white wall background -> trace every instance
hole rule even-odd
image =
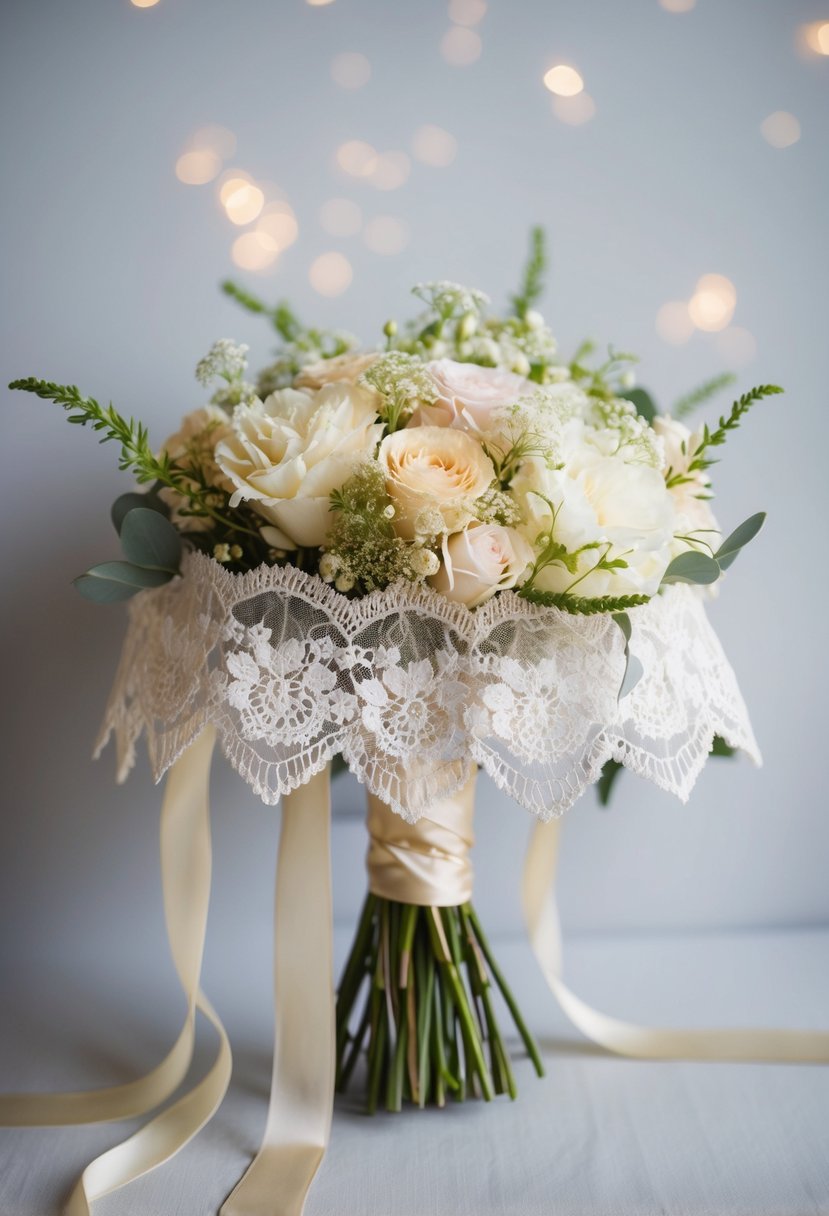
[[[579,932],[815,924],[829,920],[829,821],[825,788],[827,355],[829,59],[797,53],[796,27],[822,14],[805,0],[700,0],[688,14],[669,14],[654,0],[492,0],[480,29],[484,53],[470,67],[450,67],[437,50],[448,23],[445,0],[405,4],[343,0],[316,9],[299,0],[165,0],[146,10],[122,0],[5,0],[2,11],[0,240],[3,247],[2,377],[38,374],[73,383],[145,419],[159,441],[201,397],[191,371],[214,337],[235,335],[265,361],[270,335],[218,293],[234,235],[211,186],[183,186],[173,166],[195,127],[220,122],[239,136],[234,163],[283,187],[299,218],[300,238],[268,275],[236,274],[270,298],[289,297],[302,314],[373,337],[389,314],[405,315],[410,283],[443,276],[482,287],[500,301],[515,281],[530,224],[541,221],[550,233],[554,261],[545,305],[566,353],[585,333],[642,353],[642,379],[664,402],[730,364],[715,336],[698,334],[682,347],[668,346],[653,327],[661,303],[689,296],[701,273],[725,273],[738,288],[735,323],[754,334],[759,354],[740,371],[741,386],[773,379],[788,393],[759,407],[726,448],[718,473],[718,512],[727,526],[764,507],[768,528],[735,569],[711,613],[741,682],[767,762],[762,773],[743,763],[712,762],[687,809],[627,774],[608,813],[588,794],[568,816],[562,883],[565,925]],[[115,453],[66,423],[49,404],[4,392],[0,452],[4,709],[0,897],[7,951],[73,954],[111,949],[125,929],[129,950],[163,949],[157,861],[157,792],[142,761],[126,788],[114,787],[112,756],[95,765],[88,759],[125,628],[123,610],[88,605],[69,586],[73,575],[116,552],[107,509],[129,480],[115,471]],[[259,804],[222,764],[215,778],[216,886],[212,949],[234,950],[260,933],[265,966],[278,813]],[[491,926],[517,926],[516,882],[529,818],[488,786],[480,798],[477,899]],[[343,176],[333,161],[337,146],[351,137],[403,151],[423,123],[436,123],[457,137],[459,154],[448,169],[415,164],[407,185],[387,194]],[[356,238],[336,240],[321,230],[318,207],[334,195],[356,199],[366,215],[391,214],[409,223],[411,244],[395,258],[373,254]],[[348,779],[336,786],[335,864],[338,916],[350,920],[363,886],[359,787]],[[555,118],[541,75],[557,60],[577,64],[598,107],[594,119],[576,128]],[[307,280],[312,259],[337,248],[354,264],[353,285],[335,301],[318,297]],[[342,50],[367,54],[374,72],[367,88],[347,93],[330,80],[330,60]],[[802,139],[784,151],[764,143],[759,123],[773,110],[791,110],[801,121]]]

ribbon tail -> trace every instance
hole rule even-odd
[[[592,1008],[565,985],[562,979],[561,939],[555,893],[555,879],[560,842],[561,820],[534,824],[525,861],[522,889],[522,903],[531,946],[548,985],[564,1013],[582,1034],[612,1053],[643,1059],[678,1059],[700,1061],[713,1061],[829,1063],[829,1031],[759,1028],[688,1029],[647,1027],[617,1019]]]
[[[171,951],[188,1004],[187,1022],[174,1048],[160,1065],[140,1081],[112,1089],[75,1094],[37,1095],[24,1100],[21,1113],[41,1123],[88,1122],[146,1112],[174,1092],[186,1073],[192,1057],[195,1013],[200,1009],[214,1025],[220,1040],[218,1056],[206,1076],[191,1090],[128,1138],[91,1162],[82,1173],[65,1207],[67,1216],[89,1216],[93,1201],[123,1186],[170,1158],[199,1131],[221,1102],[231,1075],[231,1052],[223,1025],[199,986],[209,900],[211,869],[209,810],[209,774],[216,733],[211,726],[174,765],[168,777],[161,816],[161,862],[166,918]],[[32,1120],[18,1117],[18,1123]]]
[[[270,1102],[265,1133],[260,1151],[221,1209],[220,1216],[302,1216],[308,1191],[323,1158],[329,1140],[333,1106],[335,1066],[335,1003],[333,983],[333,943],[330,856],[330,775],[328,767],[283,799],[281,835],[277,868],[274,938],[275,1040]]]

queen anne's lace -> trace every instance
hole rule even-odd
[[[716,734],[760,760],[738,685],[695,591],[680,585],[629,613],[633,628],[631,650],[645,666],[641,682],[620,702],[616,700],[624,667],[622,632],[607,615],[576,616],[530,604],[508,591],[473,612],[426,587],[402,583],[353,601],[295,567],[264,567],[234,576],[208,557],[194,553],[185,559],[183,577],[132,600],[128,635],[97,750],[115,733],[120,781],[134,763],[136,741],[145,730],[153,773],[159,778],[208,722],[215,724],[225,754],[261,799],[270,804],[305,781],[339,751],[360,780],[404,817],[415,821],[434,800],[460,788],[474,763],[480,764],[503,790],[544,820],[569,808],[611,756],[686,801]]]

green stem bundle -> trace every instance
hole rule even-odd
[[[500,990],[539,1077],[544,1071],[537,1045],[526,1026],[470,902],[457,907],[424,907],[400,903],[369,894],[364,903],[355,938],[340,981],[337,1002],[337,1091],[345,1091],[362,1050],[367,1052],[366,1106],[369,1114],[382,1105],[389,1111],[400,1111],[405,1099],[423,1108],[429,1103],[444,1106],[449,1095],[460,1102],[476,1094],[487,1101],[504,1092],[514,1099],[517,1091],[510,1059],[492,1004],[493,984]]]

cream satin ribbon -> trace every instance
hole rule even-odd
[[[555,879],[560,843],[561,820],[555,819],[546,824],[535,823],[525,860],[522,888],[523,910],[532,949],[551,991],[568,1018],[587,1038],[614,1053],[644,1059],[680,1059],[693,1061],[796,1062],[829,1063],[829,1032],[785,1029],[735,1028],[711,1029],[682,1029],[645,1027],[614,1018],[592,1008],[568,988],[561,979],[562,965],[561,935],[555,897]]]
[[[323,1158],[329,1138],[333,1107],[335,1070],[335,1000],[333,984],[333,943],[330,862],[330,777],[329,766],[283,800],[281,840],[277,870],[274,968],[276,1027],[270,1103],[264,1138],[258,1155],[221,1210],[220,1216],[301,1216],[307,1192]]]
[[[333,1107],[335,1014],[332,975],[332,931],[329,840],[330,800],[329,769],[283,799],[283,825],[280,843],[275,934],[276,1004],[276,1042],[270,1110],[262,1149],[222,1210],[222,1216],[298,1216],[327,1144]],[[168,775],[161,817],[161,863],[166,919],[171,952],[188,1003],[185,1025],[166,1059],[143,1078],[118,1087],[61,1094],[7,1095],[0,1097],[0,1126],[75,1125],[145,1114],[169,1097],[182,1081],[192,1060],[196,1011],[203,1011],[219,1035],[219,1050],[210,1070],[196,1086],[124,1141],[98,1157],[82,1173],[65,1207],[67,1216],[90,1216],[91,1203],[170,1159],[209,1121],[224,1097],[231,1075],[231,1051],[225,1029],[199,985],[206,929],[211,871],[209,808],[209,772],[216,734],[211,726],[177,761]]]
[[[415,824],[409,824],[378,797],[369,792],[367,802],[367,826],[370,840],[367,856],[368,886],[372,893],[386,899],[421,906],[458,906],[471,900],[473,887],[473,870],[469,855],[473,842],[474,797],[477,771],[474,767],[470,778],[458,792],[431,805],[428,816],[421,817]]]

